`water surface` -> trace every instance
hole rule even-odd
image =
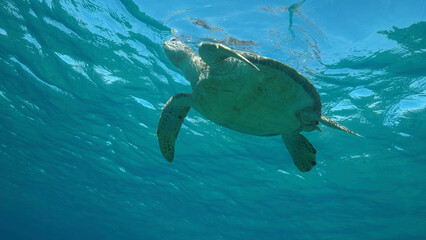
[[[426,2],[420,0],[400,1],[261,1],[189,1],[178,3],[174,1],[101,0],[3,0],[0,4],[0,228],[0,239],[352,239],[426,239],[426,227],[426,151]],[[294,166],[280,136],[265,138],[246,135],[218,126],[191,109],[177,140],[175,161],[171,164],[164,160],[159,150],[155,133],[162,107],[173,94],[192,91],[181,72],[168,61],[160,45],[174,35],[184,40],[193,47],[206,40],[224,43],[233,48],[253,52],[285,62],[309,78],[321,94],[324,114],[367,137],[359,138],[322,126],[323,132],[304,133],[318,150],[316,167],[308,173],[302,173]]]

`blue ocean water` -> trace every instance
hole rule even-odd
[[[426,2],[421,0],[398,1],[394,0],[356,1],[341,0],[193,1],[91,0],[0,0],[0,239],[323,239],[426,239]],[[303,133],[317,149],[317,165],[308,173],[300,173],[293,163],[280,137],[257,137],[236,132],[216,125],[191,109],[177,139],[175,162],[167,163],[160,153],[155,133],[162,107],[173,94],[192,91],[181,72],[170,63],[162,49],[162,42],[176,35],[195,48],[202,41],[217,41],[236,49],[253,52],[285,62],[310,79],[321,95],[324,114],[366,137],[360,138],[326,127],[320,132]]]

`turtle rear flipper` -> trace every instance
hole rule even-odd
[[[164,107],[162,113],[160,117],[159,124],[157,130],[157,135],[160,147],[161,152],[168,162],[173,161],[174,155],[174,146],[181,126],[192,104],[192,93],[182,93],[171,97]]]
[[[316,150],[312,145],[304,136],[299,133],[288,135],[282,135],[285,144],[296,166],[299,170],[303,172],[307,172],[311,170],[316,164],[315,155],[316,157]]]

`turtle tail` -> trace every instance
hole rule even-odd
[[[365,137],[357,133],[352,131],[344,126],[343,126],[335,121],[323,115],[321,115],[320,122],[325,125],[333,128],[337,129],[353,134],[357,136],[362,137],[364,138]]]

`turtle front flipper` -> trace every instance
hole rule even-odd
[[[193,99],[191,93],[182,93],[171,97],[165,105],[161,114],[157,131],[157,135],[160,147],[161,152],[167,161],[171,162],[174,157],[174,147],[179,131],[184,120],[192,104]]]
[[[202,58],[205,63],[211,66],[213,63],[213,65],[224,60],[229,57],[232,57],[242,61],[248,64],[252,67],[258,71],[259,71],[259,68],[243,56],[237,52],[221,44],[208,42],[202,42],[199,47],[198,49],[200,57]]]
[[[289,135],[282,135],[285,144],[295,164],[300,171],[306,172],[312,169],[312,167],[316,165],[316,159],[315,161],[316,151],[312,145],[304,136],[299,133]]]

